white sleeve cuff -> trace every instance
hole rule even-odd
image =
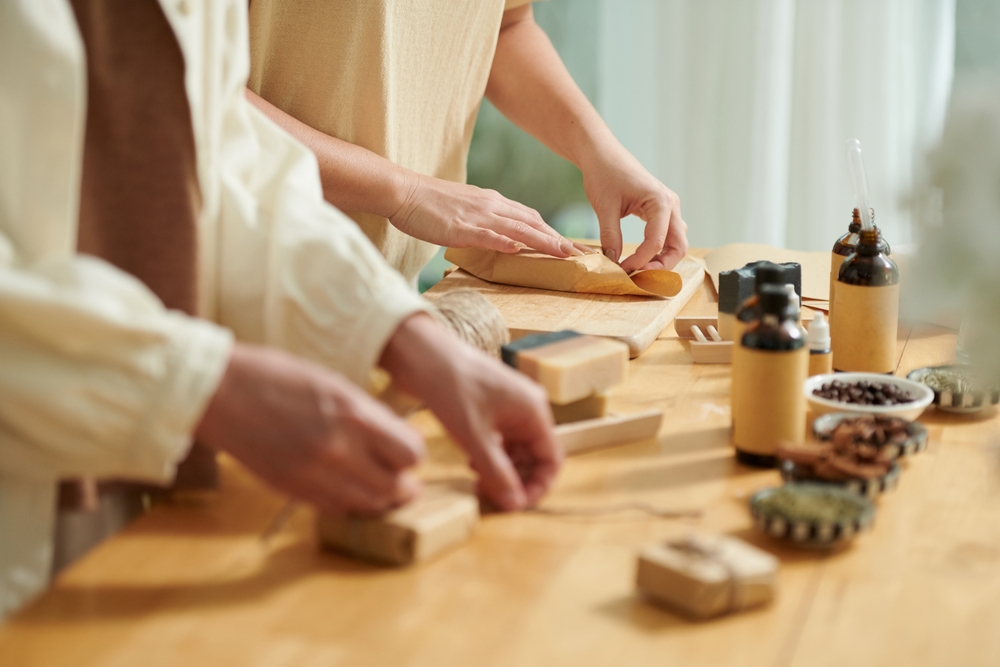
[[[234,336],[228,330],[203,320],[188,317],[178,313],[171,313],[171,317],[175,319],[167,372],[160,395],[151,403],[149,411],[140,422],[136,438],[132,447],[126,449],[124,467],[132,475],[161,482],[168,482],[172,479],[177,465],[186,455],[192,443],[193,432],[217,388],[228,365]]]

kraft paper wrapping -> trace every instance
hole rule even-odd
[[[806,400],[803,393],[803,383],[807,377],[809,362],[809,351],[806,346],[794,351],[768,351],[744,348],[741,344],[739,351],[734,349],[732,408],[734,431],[733,440],[736,447],[742,451],[763,456],[774,456],[778,446],[784,443],[800,443],[804,441],[806,424]]]
[[[831,253],[830,293],[829,300],[828,323],[833,321],[834,298],[836,286],[838,282],[840,268],[847,256]]]
[[[737,538],[727,536],[696,533],[682,539],[649,546],[640,553],[636,576],[637,588],[654,601],[662,602],[695,618],[702,619],[767,603],[774,597],[779,563],[777,558]]]
[[[837,283],[835,294],[837,317],[831,321],[831,343],[834,369],[840,371],[886,373],[894,373],[896,365],[896,345],[899,307],[899,285],[872,287]]]
[[[479,248],[448,248],[444,258],[480,279],[495,283],[565,292],[656,297],[674,297],[683,287],[680,275],[672,271],[660,270],[637,271],[629,274],[601,253],[596,253],[562,259],[553,257],[528,249],[510,254]]]

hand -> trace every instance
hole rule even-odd
[[[603,251],[613,261],[619,262],[622,249],[621,218],[633,214],[646,222],[644,239],[634,254],[621,262],[621,267],[628,272],[643,269],[673,269],[688,250],[687,226],[681,217],[679,197],[646,171],[639,162],[620,145],[616,144],[596,153],[596,158],[583,166],[585,192],[598,217]]]
[[[335,373],[277,350],[237,344],[221,383],[196,429],[196,437],[204,444],[229,453],[278,490],[314,505],[326,513],[381,513],[418,496],[420,481],[407,469],[415,465],[425,452],[421,437],[385,407]]]
[[[550,487],[561,465],[563,454],[553,435],[551,414],[544,389],[523,376],[460,341],[424,314],[406,319],[393,336],[383,353],[381,365],[393,375],[394,383],[407,392],[422,399],[470,458],[470,465],[479,475],[479,492],[505,510],[521,509],[536,503]]]
[[[506,198],[495,191],[407,172],[404,201],[388,219],[400,231],[428,242],[447,247],[481,247],[508,253],[517,252],[522,245],[559,258],[581,254],[571,243],[546,224],[535,210]]]

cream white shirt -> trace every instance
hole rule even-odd
[[[50,564],[57,478],[82,474],[168,481],[190,445],[190,434],[225,370],[232,338],[278,346],[330,366],[358,382],[364,380],[399,321],[426,305],[349,219],[323,201],[315,157],[248,104],[243,93],[249,70],[246,0],[160,0],[184,56],[203,207],[199,220],[199,297],[203,320],[167,310],[140,282],[107,263],[75,254],[84,129],[86,77],[83,48],[72,10],[66,0],[10,0],[0,3],[0,617],[17,607],[46,585]]]

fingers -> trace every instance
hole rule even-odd
[[[342,472],[327,475],[318,470],[306,479],[300,480],[296,485],[298,497],[314,505],[324,513],[340,516],[348,514],[377,515],[382,514],[417,497],[422,489],[419,480],[412,472],[399,475],[397,491],[393,497],[374,495],[370,488],[360,483],[358,479]]]
[[[661,252],[642,268],[647,269],[673,269],[685,256],[689,247],[687,237],[687,225],[680,216],[679,206],[676,206],[671,218],[671,222],[666,241],[665,246]]]
[[[527,504],[527,499],[521,479],[503,448],[501,434],[492,433],[482,439],[478,445],[469,448],[471,466],[479,475],[479,491],[503,510],[510,511],[524,508]]]
[[[451,247],[463,247],[484,248],[506,253],[515,253],[521,248],[516,241],[503,235],[497,233],[488,228],[469,225],[458,225],[455,230],[454,237],[450,243]]]
[[[617,202],[611,205],[603,206],[595,210],[597,214],[600,228],[600,237],[603,254],[617,264],[621,256],[622,248],[621,219],[620,203]]]
[[[646,222],[644,240],[633,255],[622,262],[621,266],[628,272],[637,270],[654,268],[671,269],[683,258],[688,248],[686,234],[687,226],[681,217],[679,197],[667,189],[663,196],[647,200],[635,213]]]
[[[646,222],[643,242],[639,246],[635,253],[621,263],[622,268],[627,272],[635,271],[643,267],[655,257],[662,252],[665,244],[670,224],[670,210],[656,207],[649,216],[643,218]]]
[[[426,454],[426,448],[420,435],[404,421],[378,402],[372,401],[354,413],[354,418],[360,422],[365,430],[373,435],[366,439],[371,455],[381,464],[393,471],[399,471],[416,465]]]
[[[547,224],[537,211],[520,203],[506,198],[494,191],[488,191],[489,196],[493,199],[491,203],[493,210],[489,219],[483,223],[485,227],[516,242],[538,251],[562,258],[579,253],[571,243]]]
[[[524,220],[513,219],[497,215],[493,221],[491,227],[494,231],[537,251],[562,258],[572,255],[580,254],[569,241],[550,228],[544,222],[534,223]]]
[[[564,459],[564,453],[555,436],[546,392],[536,385],[515,390],[519,400],[514,402],[513,409],[503,413],[498,425],[506,443],[506,448],[523,483],[528,505],[534,505],[546,493],[555,479]]]

